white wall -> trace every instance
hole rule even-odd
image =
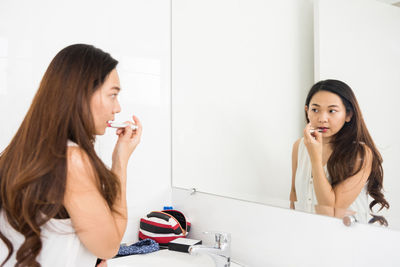
[[[232,233],[232,260],[250,267],[286,267],[290,266],[301,267],[336,267],[340,266],[363,267],[372,267],[376,266],[395,267],[400,266],[400,259],[398,255],[398,248],[400,244],[400,232],[362,224],[356,224],[352,227],[346,227],[339,219],[273,207],[201,193],[190,195],[187,190],[173,189],[173,205],[185,214],[192,223],[192,230],[188,237],[202,240],[209,245],[213,244],[212,239],[201,233],[205,231],[220,231]]]
[[[169,1],[113,1],[112,5],[104,1],[62,1],[55,3],[51,1],[10,1],[0,1],[0,110],[3,114],[0,118],[0,149],[3,149],[17,129],[37,88],[39,81],[51,59],[60,49],[71,43],[80,42],[92,43],[110,52],[122,63],[119,68],[122,88],[121,101],[124,109],[135,113],[143,120],[144,134],[142,143],[133,156],[129,171],[128,195],[130,220],[124,241],[128,242],[136,240],[138,219],[150,210],[156,209],[170,201],[170,180],[169,53]],[[399,232],[361,225],[346,229],[337,219],[303,213],[198,193],[191,198],[186,191],[173,190],[173,204],[187,214],[193,223],[192,237],[204,239],[200,233],[207,230],[220,230],[232,233],[232,246],[233,259],[251,266],[393,266],[400,266],[397,250],[400,238]],[[108,142],[112,137],[99,138],[98,149],[105,161],[109,163],[109,157],[104,156],[111,151]],[[256,231],[251,226],[258,221],[261,228]],[[96,12],[91,11],[96,5]]]
[[[291,157],[292,145],[301,135],[304,124],[304,101],[306,93],[313,83],[313,4],[307,0],[256,0],[248,1],[214,0],[200,1],[172,0],[172,9],[172,157],[173,185],[182,188],[195,188],[200,191],[260,202],[267,203],[273,198],[288,200],[291,184]]]
[[[127,119],[133,112],[141,119],[144,128],[142,142],[133,155],[128,168],[128,203],[129,221],[124,241],[129,242],[137,240],[137,230],[139,217],[170,203],[171,192],[170,183],[170,30],[170,2],[161,0],[133,1],[118,1],[92,0],[88,1],[4,0],[0,2],[0,113],[0,150],[4,149],[18,128],[28,108],[46,68],[57,52],[68,45],[79,42],[92,44],[108,52],[120,62],[118,69],[122,88],[120,99],[123,112],[116,118]],[[105,136],[98,139],[97,149],[105,162],[110,163],[114,133],[110,130]]]
[[[315,56],[316,65],[315,70],[316,80],[331,78],[342,80],[349,84],[353,89],[358,100],[367,126],[383,158],[384,180],[385,195],[391,207],[385,215],[390,223],[400,229],[400,196],[399,165],[400,145],[399,134],[400,128],[399,119],[400,113],[398,106],[400,95],[400,8],[375,1],[355,0],[320,0],[315,2],[315,26],[316,37],[315,42],[316,51]]]

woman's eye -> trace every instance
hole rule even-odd
[[[314,112],[318,112],[318,110],[316,109],[311,109],[313,113]]]
[[[113,99],[117,97],[119,95],[117,94],[112,94],[111,96]]]
[[[334,110],[330,110],[330,113],[336,113],[338,111]]]

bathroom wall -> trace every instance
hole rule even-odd
[[[87,1],[44,1],[1,0],[0,5],[0,113],[0,150],[4,149],[21,123],[44,72],[52,57],[62,48],[69,44],[80,42],[91,43],[109,52],[120,61],[119,71],[123,90],[120,97],[123,111],[119,118],[124,119],[131,113],[138,115],[144,124],[143,141],[133,155],[128,174],[129,223],[123,242],[132,242],[137,240],[138,219],[149,211],[159,209],[165,204],[170,204],[171,193],[170,176],[171,170],[170,139],[170,2],[162,0],[128,1],[116,0],[111,3],[105,0]],[[200,232],[212,230],[232,232],[232,258],[249,266],[400,266],[397,250],[399,246],[400,232],[362,225],[347,228],[336,219],[293,211],[200,193],[190,196],[186,190],[174,189],[172,193],[174,206],[184,212],[194,224],[191,237],[205,239]],[[110,163],[112,131],[98,140],[96,147],[105,162]]]
[[[60,1],[40,0],[35,1],[21,0],[1,0],[0,5],[0,113],[0,151],[3,150],[17,130],[30,104],[45,70],[52,59],[59,50],[73,43],[87,43],[92,44],[108,52],[120,62],[118,68],[122,90],[120,96],[122,111],[117,117],[123,120],[129,119],[132,113],[137,115],[142,121],[144,128],[142,142],[132,156],[128,171],[128,186],[127,184],[129,222],[124,241],[128,242],[137,240],[138,219],[150,210],[161,209],[163,205],[170,203],[171,190],[170,181],[170,26],[170,2],[162,0],[133,1],[77,0]],[[102,159],[109,165],[113,146],[115,130],[109,130],[105,136],[99,138],[96,147]]]
[[[173,201],[175,208],[179,209],[188,217],[192,224],[192,230],[189,237],[202,240],[208,244],[212,245],[212,238],[208,237],[201,232],[206,231],[220,231],[232,233],[232,260],[250,267],[286,267],[290,266],[301,267],[327,267],[350,266],[354,267],[379,266],[391,267],[400,266],[400,259],[398,255],[398,248],[400,244],[400,232],[388,229],[358,223],[351,227],[346,227],[339,219],[268,206],[198,192],[191,196],[188,190],[173,189]]]

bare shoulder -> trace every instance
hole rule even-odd
[[[67,159],[69,163],[74,164],[79,164],[89,159],[85,151],[79,147],[77,146],[68,146],[67,149]]]
[[[297,168],[298,152],[299,145],[301,141],[301,138],[300,138],[293,144],[292,155],[292,168],[293,172],[295,172]]]
[[[371,149],[368,145],[364,144],[361,145],[364,147],[365,151],[364,162],[369,163],[371,163],[373,159],[373,153]]]
[[[73,146],[69,146],[67,150],[67,185],[72,183],[68,183],[68,181],[73,180],[75,185],[76,182],[82,181],[87,182],[88,180],[95,181],[93,168],[88,155],[84,150],[78,147]],[[86,179],[90,177],[92,179]]]
[[[364,144],[362,144],[366,152],[366,156],[368,157],[372,157],[373,155],[371,148],[367,145],[363,143]]]
[[[298,141],[297,139],[293,145],[293,154],[296,154],[297,155],[299,145],[302,139],[303,138],[299,138]]]
[[[370,147],[364,143],[361,143],[365,151],[364,157],[362,157],[360,152],[358,152],[357,157],[357,159],[355,163],[355,169],[359,169],[361,163],[362,165],[361,169],[362,168],[370,168],[372,165],[374,155]]]

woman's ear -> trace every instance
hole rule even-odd
[[[350,122],[352,118],[353,114],[352,110],[351,112],[350,110],[346,115],[345,121],[348,122]]]

